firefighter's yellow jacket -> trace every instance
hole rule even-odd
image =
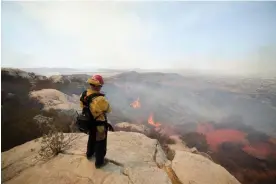
[[[92,101],[89,106],[90,108],[91,114],[92,112],[93,117],[99,117],[95,120],[102,121],[106,121],[104,114],[105,113],[109,113],[111,112],[111,108],[109,103],[105,97],[103,96],[96,96]],[[86,97],[87,96],[91,94],[97,93],[97,91],[93,91],[92,89],[87,89]],[[97,126],[98,131],[101,132],[105,129],[104,128],[103,126]],[[81,100],[80,103],[80,107],[83,108],[83,104]]]
[[[104,111],[105,113],[109,113],[111,112],[111,108],[109,103],[105,97],[103,96],[97,96],[99,97],[95,97],[92,102],[91,102],[89,106],[90,106],[90,110],[92,114],[95,117],[99,117],[96,119],[100,121],[104,121],[106,120],[104,114],[103,116]],[[91,90],[93,89],[87,89],[86,97],[87,96],[91,94],[97,93],[98,92]],[[83,108],[83,104],[80,100],[80,104],[81,108]]]

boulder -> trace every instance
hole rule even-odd
[[[176,175],[181,182],[183,184],[193,184],[191,183],[198,184],[239,184],[241,183],[224,168],[201,155],[185,151],[178,151],[178,149],[175,153],[175,156],[172,162],[172,168],[175,172]]]

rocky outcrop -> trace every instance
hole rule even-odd
[[[78,110],[80,109],[79,104],[78,98],[67,95],[55,89],[44,89],[37,91],[33,91],[30,93],[30,97],[34,98],[40,101],[44,106],[44,110],[54,109],[61,110],[70,110],[74,109]]]
[[[186,145],[181,139],[179,135],[173,135],[169,137],[173,140],[174,140],[174,144],[170,144],[168,145],[170,149],[176,151],[176,150],[181,151],[190,151],[190,150]]]
[[[71,148],[63,153],[46,162],[39,161],[36,157],[38,155],[39,145],[39,141],[31,141],[10,150],[6,152],[2,153],[2,181],[7,184],[18,183],[46,183],[44,184],[53,183],[115,183],[122,184],[126,183],[141,184],[143,183],[170,184],[171,182],[168,176],[164,170],[158,167],[166,164],[167,160],[157,141],[146,137],[142,134],[126,132],[110,132],[108,140],[108,149],[106,157],[109,162],[106,166],[101,169],[95,169],[94,164],[94,158],[90,161],[85,158],[86,145],[88,137],[84,134],[78,134],[79,136],[72,144]]]
[[[48,77],[55,83],[59,82],[64,83],[64,81],[61,75],[55,75]]]
[[[200,155],[184,151],[176,151],[176,153],[173,161],[172,162],[172,167],[181,182],[187,184],[191,183],[200,184],[239,184],[241,183],[224,168],[223,167]]]
[[[47,161],[43,161],[39,159],[38,154],[40,147],[40,139],[28,142],[2,153],[2,182],[7,184],[28,183],[38,183],[42,184],[57,183],[91,183],[102,184],[114,183],[122,184],[126,183],[135,184],[187,184],[191,183],[204,184],[236,184],[240,183],[222,167],[199,155],[183,151],[176,151],[175,159],[171,162],[166,159],[166,157],[157,140],[151,139],[140,133],[128,132],[123,132],[110,132],[108,136],[108,146],[106,158],[109,164],[100,169],[94,168],[94,158],[87,160],[85,156],[86,146],[88,137],[84,134],[74,134],[77,138],[72,143],[70,148],[57,156]],[[65,134],[69,136],[73,134]]]
[[[122,130],[124,130],[134,132],[139,132],[145,134],[149,133],[150,131],[151,130],[144,125],[140,124],[134,124],[126,122],[121,122],[123,123],[118,123],[115,125],[115,129]]]

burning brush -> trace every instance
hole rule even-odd
[[[153,114],[150,114],[149,118],[148,119],[148,123],[153,126],[157,128],[161,126],[161,123],[157,122],[155,122],[153,118]]]
[[[130,105],[134,108],[137,109],[135,108],[140,108],[141,106],[139,99],[139,96],[138,99],[131,103]]]

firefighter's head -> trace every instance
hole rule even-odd
[[[90,85],[93,90],[100,91],[102,87],[104,84],[103,77],[100,75],[93,75],[92,77],[87,80],[87,81]]]

